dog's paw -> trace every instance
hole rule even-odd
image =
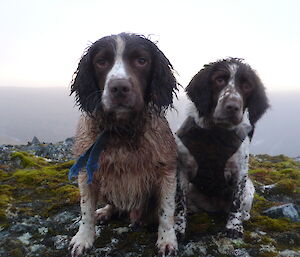
[[[243,238],[243,229],[239,228],[240,229],[226,229],[226,233],[225,231],[227,237],[232,239],[236,239]]]
[[[163,243],[157,246],[158,248],[158,256],[176,256],[177,254],[177,244],[175,245],[172,243],[164,242],[166,243]]]
[[[161,236],[160,234],[156,244],[158,249],[158,256],[173,256],[177,255],[178,246],[177,244],[177,240],[175,235],[175,231],[172,229],[171,231],[163,233]]]
[[[95,218],[98,222],[103,223],[107,222],[111,218],[113,211],[113,207],[109,205],[106,205],[105,207],[98,209],[95,211]]]
[[[77,232],[77,233],[72,239],[70,243],[69,248],[71,251],[71,256],[73,257],[77,257],[81,255],[88,249],[92,247],[94,240],[95,235],[92,233]]]

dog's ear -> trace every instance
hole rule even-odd
[[[173,74],[174,70],[172,65],[165,55],[158,48],[153,42],[153,47],[154,55],[152,67],[152,75],[150,87],[148,88],[149,92],[146,93],[146,97],[149,96],[149,99],[146,99],[146,101],[150,102],[158,111],[165,110],[169,107],[173,107],[173,92],[176,96],[176,91],[178,91],[178,83],[176,79]]]
[[[194,76],[185,90],[186,90],[188,96],[195,105],[197,109],[199,116],[207,116],[210,112],[212,108],[213,100],[212,89],[210,85],[210,81],[211,65],[205,65],[203,69],[202,69]]]
[[[100,102],[101,98],[98,87],[97,88],[96,80],[92,63],[92,59],[93,45],[86,50],[86,51],[79,62],[77,69],[74,73],[73,78],[71,84],[71,94],[75,93],[76,104],[79,106],[80,110],[84,111],[91,116],[93,112],[97,107]]]
[[[260,79],[254,71],[254,83],[255,87],[254,90],[247,101],[247,105],[249,113],[249,118],[251,125],[255,125],[255,124],[261,117],[269,107],[269,103],[264,86]]]

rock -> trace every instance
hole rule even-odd
[[[73,146],[75,141],[74,137],[70,137],[70,138],[65,139],[64,143],[66,143],[64,144],[70,147],[72,147]]]
[[[39,140],[36,136],[34,136],[31,142],[32,145],[37,145],[41,144]]]
[[[60,250],[68,247],[69,243],[69,237],[66,235],[58,235],[52,238],[52,239],[54,243],[54,247],[58,250]]]
[[[185,256],[190,256],[201,255],[205,256],[207,254],[207,250],[205,245],[204,243],[200,241],[201,242],[191,242],[184,246],[184,249],[182,251],[182,255]]]
[[[233,257],[250,257],[250,256],[246,249],[242,248],[240,249],[235,249],[233,255]]]
[[[48,256],[46,257],[70,256],[68,248],[70,240],[78,230],[80,217],[79,196],[77,183],[67,179],[68,169],[73,165],[71,148],[74,142],[73,137],[59,143],[0,146],[0,257],[20,256],[33,257]],[[265,256],[300,257],[299,249],[300,245],[299,223],[294,222],[296,215],[300,214],[299,188],[300,182],[300,163],[283,156],[275,157],[263,156],[252,160],[253,171],[250,175],[257,189],[261,186],[264,190],[256,190],[255,199],[251,213],[251,219],[244,223],[244,239],[234,240],[226,238],[222,231],[226,223],[226,214],[200,213],[188,216],[187,232],[185,237],[178,241],[179,246],[178,257],[200,256],[211,257],[236,257]],[[100,224],[96,226],[96,236],[94,245],[84,256],[89,257],[105,256],[110,257],[152,257],[156,255],[157,226],[144,226],[137,228],[129,228],[129,220],[125,217],[116,215],[106,224]],[[280,184],[281,180],[287,178],[291,181],[286,185],[294,185],[287,196],[275,187],[266,185]],[[272,218],[268,211],[278,214]],[[291,219],[278,219],[278,217],[288,217]],[[277,206],[283,203],[290,203],[285,205]],[[268,208],[267,212],[262,212]]]
[[[27,232],[22,235],[18,237],[18,241],[19,239],[23,244],[28,245],[30,244],[30,240],[32,237],[33,236],[29,233]]]
[[[300,257],[300,251],[287,250],[283,250],[285,251],[282,251],[279,253],[280,257]]]
[[[272,207],[262,212],[266,215],[272,218],[288,218],[295,222],[296,222],[300,221],[300,217],[298,211],[296,210],[300,208],[293,204],[284,204],[284,205]]]

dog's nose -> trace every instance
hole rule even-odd
[[[237,113],[240,109],[240,107],[239,103],[231,101],[232,102],[230,102],[225,105],[225,109],[227,113],[233,114]]]
[[[131,88],[131,84],[128,80],[122,79],[117,79],[119,80],[115,80],[111,81],[109,88],[110,88],[110,93],[115,97],[119,97],[127,95],[130,92]]]

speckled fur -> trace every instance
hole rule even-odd
[[[252,183],[248,176],[249,145],[250,143],[249,137],[247,137],[233,156],[227,161],[224,172],[225,178],[228,184],[236,184],[232,198],[214,197],[216,196],[211,197],[207,196],[201,192],[190,183],[188,186],[188,208],[189,212],[197,212],[202,209],[212,212],[224,211],[229,213],[226,228],[230,237],[240,237],[243,233],[242,221],[250,218],[250,212],[254,194],[254,188]],[[177,166],[187,179],[194,177],[197,171],[197,163],[191,154],[190,156],[188,149],[183,145],[179,139],[177,139],[179,158],[181,165]],[[205,125],[202,120],[197,117],[196,118],[198,125],[205,127]],[[196,113],[192,115],[197,115]]]
[[[196,212],[200,209],[212,212],[224,211],[228,213],[226,228],[227,235],[233,238],[237,238],[243,236],[243,228],[242,221],[250,218],[250,212],[255,190],[253,185],[248,175],[248,168],[250,137],[252,137],[255,125],[268,108],[269,104],[264,85],[254,70],[241,59],[235,58],[229,58],[206,64],[192,79],[186,89],[187,94],[192,102],[192,108],[189,115],[198,126],[207,130],[213,127],[218,126],[226,130],[244,131],[247,136],[234,154],[226,160],[224,170],[221,189],[226,189],[226,194],[211,194],[207,191],[202,191],[191,183],[188,184],[188,210],[191,212]],[[196,176],[198,171],[198,164],[185,145],[178,138],[177,140],[179,165],[178,166],[179,171],[186,180],[192,182]],[[212,183],[220,177],[211,178],[211,185]],[[253,129],[252,131],[245,131],[251,125]]]

